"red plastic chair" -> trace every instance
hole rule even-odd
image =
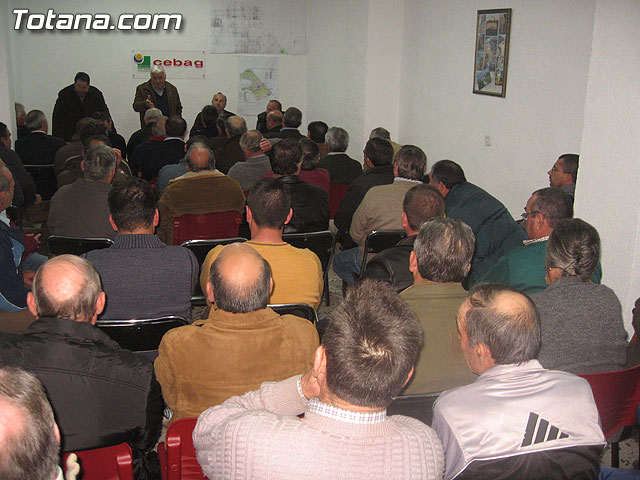
[[[601,420],[602,428],[606,438],[610,439],[622,427],[635,425],[637,408],[640,404],[640,365],[620,371],[578,375],[587,380],[591,387]],[[612,449],[612,466],[617,468],[619,464],[619,441],[611,441]]]
[[[242,217],[240,213],[236,211],[225,211],[205,214],[187,214],[174,218],[173,225],[173,245],[180,245],[187,240],[202,239],[217,239],[234,237],[238,236],[239,225]]]
[[[330,219],[334,219],[335,215],[339,208],[341,202],[345,196],[348,188],[350,184],[340,184],[332,183],[330,186],[329,203]]]
[[[134,480],[133,467],[132,451],[130,447],[127,443],[122,443],[117,445],[95,449],[72,452],[77,455],[79,463],[81,467],[81,476],[82,480]],[[66,461],[71,452],[63,454],[63,468],[66,472]]]
[[[168,428],[165,442],[159,444],[157,449],[160,463],[163,480],[207,480],[202,471],[200,466],[197,461],[195,450],[192,439],[192,433],[198,418],[185,418],[172,423]]]

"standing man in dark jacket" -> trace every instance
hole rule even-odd
[[[504,205],[484,190],[468,182],[460,165],[450,160],[442,160],[435,163],[431,170],[429,183],[438,189],[445,199],[447,217],[461,220],[472,228],[476,239],[476,249],[472,259],[470,272],[462,285],[467,289],[486,273],[504,255],[527,239],[526,233],[516,223]]]
[[[99,275],[88,261],[72,255],[61,255],[44,264],[37,272],[33,284],[33,293],[29,293],[27,299],[28,308],[38,319],[24,332],[17,334],[0,334],[0,362],[24,368],[37,376],[46,390],[60,428],[63,452],[93,448],[129,442],[137,454],[152,450],[160,434],[163,405],[161,393],[150,362],[121,347],[95,326],[97,316],[105,306],[106,296],[101,290]]]
[[[84,72],[78,72],[74,79],[74,83],[66,87],[60,91],[53,111],[53,121],[52,134],[63,139],[68,142],[70,142],[75,131],[76,124],[80,119],[91,116],[96,112],[104,112],[109,113],[109,111],[101,91],[95,87],[90,85],[90,78],[88,74]]]
[[[151,108],[157,108],[161,110],[164,116],[181,116],[182,112],[182,106],[178,92],[176,87],[166,81],[166,74],[162,66],[154,65],[150,68],[150,80],[137,86],[134,99],[133,106],[134,111],[139,112],[140,118],[141,128],[145,127],[144,115],[146,111]]]
[[[284,139],[274,145],[273,150],[272,168],[275,175],[280,178],[291,197],[291,207],[293,211],[293,216],[290,222],[285,225],[284,233],[297,233],[327,230],[329,221],[328,200],[328,193],[320,187],[303,181],[299,177],[303,155],[299,141],[294,139]]]

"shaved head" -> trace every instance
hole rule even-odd
[[[210,279],[211,290],[217,306],[223,310],[234,313],[245,313],[265,308],[268,303],[271,290],[271,270],[267,261],[255,250],[251,247],[242,243],[235,243],[225,247],[213,263],[211,268]]]
[[[100,279],[95,269],[88,261],[74,255],[61,255],[46,262],[36,273],[33,284],[33,299],[37,317],[52,317],[78,321],[93,322],[98,313],[96,303],[99,297],[104,295],[101,291]]]

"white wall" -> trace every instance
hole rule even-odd
[[[139,127],[139,115],[131,108],[136,86],[144,79],[133,79],[130,72],[131,53],[133,49],[178,50],[208,50],[209,0],[199,0],[180,3],[162,0],[140,0],[133,4],[129,1],[117,0],[106,2],[99,0],[74,1],[60,0],[46,4],[36,0],[9,0],[9,12],[15,8],[27,8],[36,13],[45,13],[47,8],[53,8],[56,12],[75,13],[109,13],[113,16],[128,12],[163,13],[182,13],[183,25],[180,31],[120,32],[114,30],[105,32],[49,32],[11,31],[10,40],[15,66],[13,75],[16,101],[24,103],[27,110],[41,108],[50,118],[59,90],[72,83],[76,71],[85,71],[91,75],[91,83],[102,91],[118,129],[126,138]],[[210,102],[214,93],[222,90],[228,97],[228,110],[237,111],[237,55],[207,55],[206,80],[167,79],[178,88],[184,108],[183,114],[190,127],[200,109]],[[306,55],[294,56],[280,55],[279,98],[285,106],[296,106],[306,113]],[[255,128],[255,117],[247,117],[248,128]],[[13,25],[14,15],[2,16],[5,22]]]
[[[637,200],[640,181],[640,109],[640,41],[638,30],[640,23],[640,4],[634,0],[611,2],[598,0],[596,5],[591,58],[584,115],[579,177],[576,192],[576,215],[594,225],[600,233],[602,244],[603,282],[614,289],[622,303],[628,331],[631,332],[631,309],[636,298],[640,296],[640,220]]]
[[[0,21],[0,121],[4,123],[12,129],[14,140],[16,137],[14,107],[12,99],[12,87],[13,85],[11,71],[11,52],[9,42],[9,31],[5,24]],[[6,18],[8,11],[8,5],[0,3],[0,18]]]
[[[481,0],[406,0],[404,9],[400,109],[400,143],[413,143],[422,147],[428,155],[430,165],[443,158],[455,160],[463,166],[468,180],[488,190],[504,203],[515,217],[520,214],[531,192],[548,184],[547,171],[561,153],[579,153],[591,42],[594,2],[581,0],[543,1],[513,0],[507,4],[513,11],[506,98],[472,94],[476,10],[500,7]],[[484,146],[484,135],[491,135],[492,147]]]

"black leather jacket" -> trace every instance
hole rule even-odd
[[[363,278],[369,278],[386,282],[399,292],[414,284],[413,274],[409,270],[409,257],[412,250],[416,236],[415,235],[410,237],[404,238],[394,246],[383,251],[377,254],[367,263]]]
[[[301,180],[298,175],[288,175],[280,178],[291,195],[291,207],[293,210],[293,216],[290,222],[284,227],[284,233],[300,233],[327,230],[329,221],[328,198],[327,192],[320,187],[308,183]]]

